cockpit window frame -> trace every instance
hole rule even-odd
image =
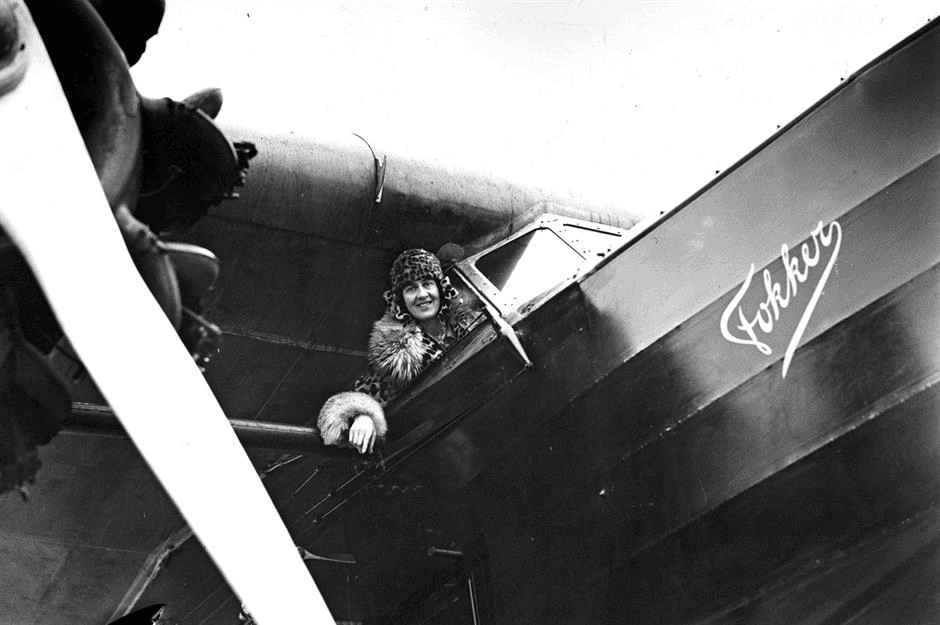
[[[511,324],[524,317],[552,296],[594,269],[605,259],[627,244],[630,238],[627,234],[630,230],[550,213],[546,213],[511,236],[456,263],[456,267],[466,281],[472,285],[481,298],[485,299],[500,316]],[[554,285],[536,295],[523,300],[506,296],[476,265],[481,258],[539,229],[549,230],[581,258],[577,270],[560,278]],[[608,245],[598,245],[596,241],[589,241],[590,237],[579,239],[575,234],[579,229],[609,236]]]

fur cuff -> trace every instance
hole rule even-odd
[[[353,420],[360,415],[366,415],[371,418],[375,426],[377,438],[383,438],[387,432],[387,424],[382,406],[372,397],[365,393],[352,391],[338,393],[332,396],[325,402],[318,416],[317,425],[325,445],[345,445],[349,442],[347,433]]]

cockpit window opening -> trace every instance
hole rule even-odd
[[[523,303],[554,286],[566,276],[576,276],[584,258],[551,229],[542,227],[534,229],[498,248],[481,256],[475,263],[478,270],[500,291],[502,298],[516,305]]]
[[[541,218],[509,239],[474,255],[458,263],[459,270],[505,319],[513,319],[528,312],[537,301],[581,276],[629,240],[624,229],[548,214]]]

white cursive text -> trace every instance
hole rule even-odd
[[[785,278],[782,284],[773,280],[770,270],[765,268],[762,273],[764,290],[767,296],[749,315],[740,304],[751,285],[755,270],[753,263],[741,287],[724,311],[721,318],[721,331],[724,338],[733,343],[753,346],[765,355],[772,355],[772,348],[758,336],[758,331],[763,335],[770,336],[783,311],[787,308],[796,296],[800,286],[806,282],[811,268],[816,267],[820,262],[823,249],[832,248],[831,255],[802,314],[785,351],[782,374],[785,379],[793,355],[801,339],[838,256],[842,238],[842,229],[838,222],[832,221],[826,229],[821,221],[812,232],[811,241],[801,244],[799,255],[791,253],[786,243],[781,246],[781,258],[785,271]],[[736,311],[737,323],[732,329],[729,324]]]

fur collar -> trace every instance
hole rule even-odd
[[[369,361],[375,373],[395,386],[399,387],[409,384],[421,371],[426,358],[430,355],[434,344],[426,338],[418,325],[412,322],[404,323],[395,319],[393,315],[387,314],[374,324],[369,340]]]
[[[386,313],[382,318],[375,322],[369,340],[368,358],[374,373],[387,380],[396,387],[402,387],[408,385],[418,376],[428,363],[441,353],[441,349],[431,338],[426,335],[414,321],[403,322],[396,319],[392,313]],[[458,339],[464,335],[478,315],[473,310],[461,303],[455,306],[445,314],[445,319]]]

